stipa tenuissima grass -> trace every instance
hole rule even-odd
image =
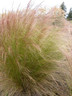
[[[19,94],[23,89],[23,92],[33,92],[33,90],[40,93],[44,92],[44,88],[41,86],[41,82],[42,82],[42,84],[45,79],[51,72],[55,67],[58,60],[60,60],[62,55],[58,48],[59,38],[57,33],[58,31],[58,29],[50,29],[52,28],[49,24],[47,20],[48,20],[48,18],[46,14],[41,16],[41,15],[37,14],[37,10],[33,9],[29,9],[29,7],[26,8],[28,9],[21,11],[16,10],[18,11],[16,12],[12,11],[8,13],[2,14],[0,18],[0,70],[1,78],[0,76],[1,86],[2,84],[1,88],[4,92],[5,94],[2,94],[5,96],[6,92],[9,96],[13,96],[15,93]]]

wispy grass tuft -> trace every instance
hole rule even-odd
[[[0,18],[0,60],[0,73],[3,75],[1,75],[7,83],[6,85],[6,83],[2,86],[11,87],[12,85],[12,89],[6,89],[6,93],[8,90],[9,92],[14,91],[14,93],[8,93],[12,96],[17,91],[18,93],[18,89],[22,90],[25,92],[36,90],[37,92],[37,88],[39,88],[38,91],[44,90],[40,85],[42,81],[44,81],[47,76],[55,69],[58,60],[59,61],[62,57],[62,55],[58,47],[59,47],[58,44],[60,41],[58,31],[59,33],[59,29],[50,25],[49,26],[48,18],[49,20],[48,14],[37,14],[38,10],[32,9],[29,8],[29,5],[28,5],[26,10],[20,11],[17,10],[17,12],[12,11],[8,13],[2,14]],[[15,84],[16,89],[14,90],[13,91],[13,87]],[[13,85],[9,83],[9,85],[7,85],[8,83],[9,82],[14,83]],[[51,29],[52,28],[54,29]],[[4,90],[5,92],[5,89]]]

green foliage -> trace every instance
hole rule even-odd
[[[0,45],[1,51],[0,49],[1,54],[0,55],[1,59],[0,68],[0,72],[2,72],[6,77],[10,79],[15,83],[17,87],[21,87],[24,91],[31,90],[36,86],[38,87],[38,84],[44,80],[54,69],[57,63],[62,57],[62,55],[58,47],[59,47],[58,44],[60,41],[60,39],[56,37],[60,36],[57,33],[57,31],[49,32],[48,29],[48,24],[47,20],[45,21],[44,20],[44,18],[42,22],[41,22],[36,15],[36,11],[34,10],[28,10],[28,9],[24,12],[19,12],[21,11],[14,13],[16,12],[11,12],[2,16],[0,22],[1,26],[0,24]],[[45,23],[41,23],[44,22],[46,22]],[[41,90],[41,89],[42,88],[38,89]],[[51,29],[50,31],[52,31]]]
[[[72,20],[72,9],[71,7],[67,18],[67,19]]]
[[[63,2],[60,7],[62,10],[66,12],[67,10],[66,6],[65,6],[64,2]]]

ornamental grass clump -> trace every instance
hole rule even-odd
[[[35,9],[31,9],[30,10],[29,5],[26,10],[20,11],[17,10],[16,12],[12,11],[1,15],[0,20],[0,83],[1,87],[0,89],[4,91],[2,92],[5,92],[4,96],[5,96],[6,92],[9,96],[13,96],[15,93],[23,91],[24,92],[33,92],[33,90],[37,92],[44,92],[44,89],[41,84],[43,83],[43,82],[51,72],[55,69],[56,65],[61,58],[62,55],[60,51],[59,52],[58,43],[60,42],[59,38],[58,29],[57,32],[54,28],[54,31],[51,26],[48,26],[48,20],[47,16],[44,15],[44,17],[39,17],[39,15],[37,15],[37,10]],[[45,18],[46,19],[41,19],[41,18]]]

